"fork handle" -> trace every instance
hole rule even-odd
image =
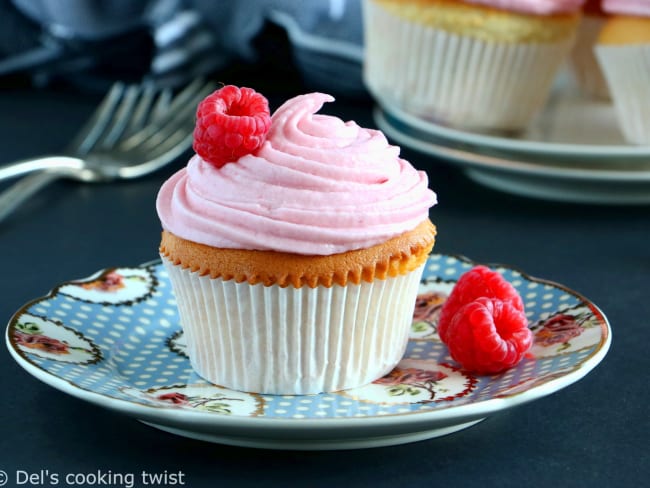
[[[7,216],[39,190],[53,181],[63,176],[61,173],[46,171],[29,175],[21,179],[0,194],[0,222],[4,220]]]
[[[0,181],[20,176],[37,171],[48,170],[60,171],[81,169],[83,162],[81,159],[65,156],[50,156],[19,161],[0,167]]]

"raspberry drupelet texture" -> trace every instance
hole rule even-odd
[[[463,274],[456,283],[450,295],[445,302],[441,310],[437,326],[439,336],[443,342],[447,343],[448,327],[457,311],[462,307],[480,297],[494,298],[503,301],[508,301],[517,309],[523,312],[524,308],[523,301],[516,290],[501,274],[482,265],[478,265]]]
[[[465,304],[455,313],[448,326],[446,343],[451,356],[467,370],[479,374],[494,374],[499,373],[517,364],[532,345],[533,339],[525,313],[517,308],[511,301],[504,301],[492,298],[482,297]]]
[[[218,167],[222,167],[226,163],[235,161],[244,155],[253,153],[262,145],[269,130],[271,122],[270,112],[267,99],[262,95],[250,88],[227,85],[208,96],[198,105],[194,133],[193,149],[202,158]]]

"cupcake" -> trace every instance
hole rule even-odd
[[[364,0],[364,20],[365,46],[364,79],[371,93],[380,101],[392,104],[406,111],[442,124],[473,130],[518,131],[525,128],[536,112],[544,105],[557,71],[571,48],[580,18],[580,10],[583,0],[545,1],[521,0]]]
[[[608,86],[596,58],[594,49],[601,30],[607,20],[606,16],[601,7],[602,0],[587,0],[583,10],[583,15],[578,30],[575,43],[570,56],[570,64],[581,92],[595,99],[607,100],[610,98]]]
[[[191,363],[197,373],[212,383],[242,391],[273,394],[308,394],[346,389],[369,383],[392,370],[404,353],[423,266],[433,246],[436,231],[428,216],[437,196],[428,188],[427,176],[399,156],[399,148],[389,145],[383,133],[316,112],[333,97],[320,93],[302,95],[285,102],[269,119],[266,99],[249,89],[227,86],[206,98],[198,107],[194,146],[196,153],[185,166],[162,185],[156,202],[163,229],[160,252],[174,290]]]
[[[631,144],[650,145],[650,0],[604,0],[603,7],[610,16],[599,35],[596,51],[597,57],[606,79],[616,110],[618,121],[624,136]]]

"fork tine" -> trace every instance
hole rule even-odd
[[[174,97],[169,107],[169,112],[175,111],[189,103],[193,103],[199,93],[203,93],[208,87],[212,87],[214,90],[214,82],[206,82],[201,79],[195,79]]]
[[[147,152],[148,158],[146,162],[135,166],[126,166],[120,169],[120,176],[127,178],[132,178],[144,175],[175,159],[185,152],[191,146],[192,140],[191,124],[184,129],[180,128],[153,151]]]
[[[164,129],[143,141],[137,146],[133,148],[134,151],[143,152],[152,155],[164,152],[176,144],[187,135],[192,136],[193,134],[194,120],[189,117],[183,117],[175,120],[171,123],[166,125]]]
[[[68,146],[68,152],[79,155],[85,155],[90,151],[104,131],[110,120],[116,106],[119,102],[125,89],[125,85],[117,81],[111,88],[98,107]]]
[[[124,132],[130,121],[134,108],[142,90],[142,85],[129,85],[126,90],[119,105],[116,109],[107,129],[97,143],[97,146],[107,150],[114,145]]]
[[[185,126],[188,122],[193,125],[195,122],[195,110],[196,104],[205,97],[200,92],[194,100],[188,100],[187,104],[176,111],[174,116],[168,118],[160,123],[156,130],[148,134],[144,134],[140,143],[143,146],[149,146],[153,143],[150,140],[159,136],[163,138],[176,131],[179,126]]]
[[[166,120],[164,124],[160,126],[147,126],[142,130],[137,132],[128,138],[120,145],[120,149],[124,151],[136,150],[141,151],[147,151],[155,149],[156,146],[164,142],[167,137],[176,130],[179,125],[194,122],[193,117],[193,112],[192,107],[188,106],[176,112],[173,118]]]
[[[193,95],[196,90],[201,90],[205,84],[201,78],[197,78],[184,88],[174,97],[172,92],[170,89],[166,89],[161,93],[157,103],[151,114],[151,121],[153,122],[168,115],[171,110],[176,110],[180,106],[194,99]]]
[[[150,119],[150,122],[154,123],[166,117],[171,113],[174,113],[186,104],[194,100],[194,95],[197,90],[202,90],[204,83],[202,79],[195,79],[180,92],[175,97],[170,89],[167,89],[162,92]]]
[[[173,97],[173,91],[169,88],[165,88],[159,95],[155,105],[151,112],[150,120],[154,121],[163,116],[168,111],[171,101]]]
[[[141,96],[134,110],[127,127],[124,132],[124,135],[128,135],[142,128],[145,124],[152,110],[152,106],[157,94],[157,90],[154,84],[150,82],[143,84]]]
[[[126,138],[120,145],[121,150],[129,150],[141,146],[149,150],[153,149],[157,144],[161,144],[165,138],[177,130],[178,126],[188,121],[193,122],[196,104],[214,89],[214,84],[210,82],[199,85],[194,82],[181,92],[172,100],[166,113],[158,118],[158,120],[149,124],[139,131]]]

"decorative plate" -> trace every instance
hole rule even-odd
[[[435,437],[463,429],[492,414],[550,394],[582,378],[604,358],[612,338],[607,319],[595,305],[582,296],[558,284],[536,279],[506,266],[494,266],[522,293],[535,339],[534,347],[525,359],[515,367],[497,376],[476,376],[463,371],[449,356],[436,331],[437,313],[458,277],[475,263],[464,258],[434,254],[428,260],[415,309],[410,342],[403,360],[390,374],[366,386],[336,393],[300,396],[275,396],[238,392],[207,383],[194,373],[187,357],[172,290],[161,262],[104,270],[88,278],[61,284],[46,296],[24,305],[9,322],[6,337],[10,353],[25,370],[49,385],[81,399],[122,412],[165,431],[202,440],[242,446],[283,449],[344,449],[391,445]]]

